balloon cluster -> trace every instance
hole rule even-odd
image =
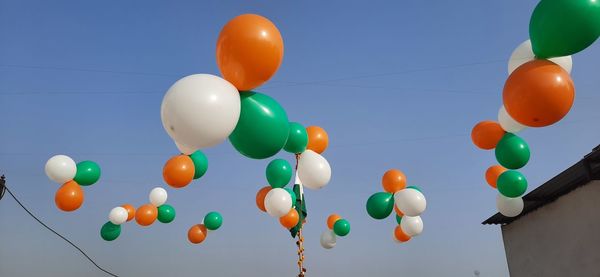
[[[499,165],[490,166],[485,173],[486,182],[491,186],[498,189],[497,208],[500,213],[508,217],[515,217],[522,212],[524,204],[521,197],[527,189],[527,179],[517,170],[526,165],[530,157],[529,147],[525,141],[515,134],[527,127],[545,127],[560,121],[570,110],[574,102],[575,90],[570,74],[572,67],[571,55],[581,51],[591,45],[600,35],[600,2],[592,0],[542,0],[538,4],[532,14],[529,27],[530,40],[525,41],[513,51],[508,64],[509,76],[503,88],[503,104],[498,113],[498,121],[483,121],[476,124],[471,133],[472,142],[478,147],[487,150],[495,149],[495,155]]]
[[[196,244],[202,243],[206,238],[209,231],[213,231],[218,229],[222,226],[223,220],[221,215],[217,212],[212,211],[208,213],[204,218],[203,223],[194,225],[188,230],[188,239],[191,243]]]
[[[208,168],[208,160],[204,153],[198,150],[189,155],[181,154],[182,155],[177,155],[169,159],[165,164],[163,168],[163,180],[169,185],[174,188],[182,188],[188,185],[193,180],[202,177],[206,172]]]
[[[48,178],[62,185],[56,192],[55,197],[55,204],[61,211],[70,212],[76,210],[83,204],[84,198],[84,193],[81,186],[89,186],[97,182],[101,175],[101,170],[97,163],[90,161],[83,161],[76,164],[73,159],[65,155],[55,155],[46,162],[45,171]]]
[[[348,220],[342,218],[337,214],[332,214],[328,217],[327,222],[328,230],[324,231],[321,235],[320,240],[321,246],[326,249],[331,249],[336,245],[337,235],[342,237],[348,235],[350,231],[350,224]]]
[[[380,220],[388,217],[394,209],[396,216],[397,225],[394,231],[394,239],[398,242],[406,242],[412,237],[417,236],[423,232],[423,223],[420,215],[426,210],[426,200],[420,189],[415,186],[406,186],[406,176],[400,170],[394,169],[387,170],[382,178],[382,185],[385,192],[378,192],[369,197],[366,204],[367,213],[373,218]]]

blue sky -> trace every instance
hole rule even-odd
[[[275,77],[258,90],[275,98],[287,111],[290,120],[324,127],[330,135],[330,147],[324,154],[334,171],[331,183],[321,191],[307,191],[309,215],[306,231],[306,265],[311,276],[472,276],[475,269],[483,276],[508,276],[499,227],[479,224],[495,212],[495,192],[484,182],[484,170],[495,162],[493,152],[478,150],[470,143],[470,128],[480,120],[496,118],[507,73],[506,65],[512,49],[528,38],[528,20],[537,1],[260,1],[14,1],[0,0],[0,173],[6,174],[10,188],[35,214],[80,245],[102,265],[123,276],[293,276],[295,272],[296,246],[277,220],[257,211],[253,196],[266,182],[263,171],[269,160],[250,160],[238,154],[228,142],[205,151],[210,163],[207,175],[182,190],[169,189],[169,203],[177,209],[177,219],[169,225],[157,223],[146,229],[129,222],[116,242],[102,242],[98,232],[111,208],[125,203],[144,204],[152,187],[163,186],[162,166],[177,150],[161,126],[159,107],[165,91],[179,78],[196,73],[218,74],[215,58],[215,43],[221,27],[230,19],[242,13],[258,13],[271,19],[279,27],[285,42],[284,62]],[[600,141],[600,131],[594,127],[600,114],[596,107],[600,48],[597,44],[574,56],[573,78],[577,89],[574,107],[563,121],[550,127],[522,131],[532,150],[532,160],[522,171],[528,178],[530,191],[583,157]],[[36,223],[7,196],[0,203],[0,276],[104,276],[69,246]],[[428,199],[424,233],[406,244],[396,245],[391,238],[395,219],[376,221],[368,217],[364,208],[367,197],[381,189],[380,177],[389,167],[404,170],[410,184],[422,187]],[[54,193],[59,186],[46,179],[43,168],[47,159],[56,154],[67,154],[77,161],[94,160],[103,168],[101,182],[87,188],[84,206],[74,213],[62,213],[54,206]],[[339,239],[336,248],[326,251],[319,246],[319,235],[326,227],[326,216],[335,211],[352,222],[351,235]],[[212,209],[222,213],[225,224],[201,245],[191,245],[186,238],[187,229]],[[283,153],[277,156],[291,160],[291,156]]]

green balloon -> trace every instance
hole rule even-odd
[[[506,168],[511,169],[517,169],[521,168],[526,165],[530,158],[530,152],[528,144],[521,138],[511,133],[506,133],[498,143],[495,150],[495,155],[497,160],[500,164]]]
[[[195,171],[193,179],[197,179],[201,177],[207,172],[208,166],[208,160],[205,154],[199,150],[198,150],[188,156],[192,159],[195,169]]]
[[[289,133],[289,125],[287,116],[285,110],[272,98],[266,95],[250,91],[246,92],[240,92],[241,102],[241,111],[239,120],[234,130],[228,138],[236,150],[245,156],[256,159],[262,159],[270,157],[278,153],[285,146]]]
[[[530,19],[529,30],[533,51],[538,58],[548,58],[571,55],[581,51],[591,45],[600,35],[600,1],[594,0],[542,0],[536,7]]]
[[[168,223],[172,222],[175,218],[176,217],[176,213],[175,209],[171,206],[167,204],[164,204],[158,207],[158,214],[157,219],[162,223]]]
[[[83,161],[77,164],[77,170],[74,179],[79,185],[86,186],[92,185],[98,181],[101,175],[101,170],[97,163],[90,161]]]
[[[503,173],[498,177],[497,184],[497,188],[499,192],[503,195],[507,197],[514,198],[518,197],[522,195],[526,192],[527,188],[527,181],[524,175],[518,171],[512,170],[508,170]]]
[[[109,221],[104,224],[101,229],[100,232],[101,237],[106,241],[112,241],[119,237],[119,236],[121,232],[121,227],[120,225],[116,225]]]
[[[346,236],[350,231],[350,224],[347,220],[343,219],[340,219],[335,222],[333,230],[336,235],[341,236]]]
[[[420,192],[422,192],[422,191],[419,187],[415,186],[407,186],[406,188],[414,189]]]
[[[368,200],[366,205],[367,211],[370,216],[375,219],[383,219],[389,216],[393,209],[394,201],[392,193],[383,192],[379,192],[372,195]]]
[[[266,176],[269,184],[274,188],[282,188],[286,186],[290,181],[292,177],[293,172],[292,167],[286,160],[280,159],[276,159],[271,161],[268,165],[266,169]]]
[[[285,151],[296,154],[297,153],[301,153],[305,151],[308,143],[308,135],[306,131],[305,127],[298,123],[294,122],[289,122],[289,135],[286,143],[284,147]]]
[[[293,190],[293,189],[285,187],[286,188],[282,188],[285,189],[289,193],[292,199],[292,206],[296,206],[296,203],[297,199],[296,195]]]
[[[221,227],[223,220],[222,221],[222,216],[217,212],[209,212],[204,218],[204,223],[205,227],[209,230],[216,230]]]
[[[400,225],[402,220],[402,216],[400,216],[396,214],[396,220],[399,225]]]

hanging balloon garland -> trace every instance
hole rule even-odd
[[[90,161],[84,161],[76,164],[74,160],[68,156],[64,155],[55,155],[48,160],[45,165],[45,172],[49,179],[63,185],[57,191],[55,195],[55,205],[61,210],[67,212],[71,212],[80,208],[84,201],[84,192],[81,186],[88,186],[92,185],[98,181],[101,175],[101,170],[97,163]]]
[[[508,63],[508,77],[503,90],[503,104],[498,113],[498,121],[481,121],[472,128],[471,136],[473,143],[479,148],[485,150],[495,149],[495,157],[499,164],[491,166],[485,172],[486,183],[498,190],[496,205],[499,212],[506,217],[517,217],[525,207],[522,196],[527,191],[527,181],[524,175],[517,170],[525,166],[530,158],[529,145],[516,133],[527,127],[546,127],[558,122],[567,115],[573,105],[575,94],[574,84],[570,75],[572,68],[572,55],[578,53],[594,43],[600,35],[600,1],[592,0],[542,0],[536,6],[530,19],[529,30],[530,39],[519,45],[513,52]]]

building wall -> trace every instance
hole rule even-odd
[[[511,277],[533,277],[542,276],[547,277],[558,276],[562,277],[573,276],[581,276],[600,277],[600,181],[594,181],[589,184],[579,188],[536,210],[522,217],[510,224],[501,227],[509,269]]]

